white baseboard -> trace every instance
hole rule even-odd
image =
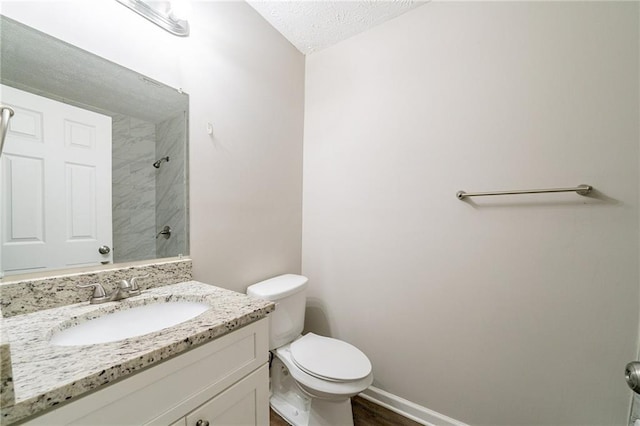
[[[361,397],[390,410],[396,413],[426,426],[469,426],[464,423],[419,405],[373,386],[371,386],[363,392],[358,395]]]

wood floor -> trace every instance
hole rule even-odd
[[[385,408],[371,402],[358,396],[352,399],[352,408],[354,419],[354,426],[420,426],[420,424],[397,414]],[[270,426],[288,426],[288,423],[271,410],[270,421]]]

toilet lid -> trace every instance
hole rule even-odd
[[[372,366],[365,354],[355,347],[343,341],[309,333],[291,343],[290,348],[292,361],[301,369],[312,376],[335,381],[352,381],[364,378],[370,374]]]

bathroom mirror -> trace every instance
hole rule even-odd
[[[188,254],[187,170],[188,116],[188,95],[154,80],[0,15],[0,102],[11,105],[17,112],[11,120],[3,153],[0,159],[0,182],[2,194],[1,267],[4,276],[61,269],[174,257]],[[40,157],[35,147],[46,141],[61,139],[63,148],[55,148],[53,156],[58,156],[70,144],[85,150],[97,139],[97,132],[111,145],[99,157],[109,177],[103,187],[93,185],[98,179],[93,158],[86,164],[73,154],[59,167]],[[51,115],[64,115],[59,136],[48,134],[56,126],[47,124]],[[58,245],[48,251],[43,247],[51,244],[53,228],[57,230],[66,245]],[[106,122],[103,135],[100,125],[83,120],[95,117]],[[61,258],[60,253],[65,253],[65,259],[43,260],[47,256]],[[61,170],[55,177],[47,173],[56,167]],[[57,112],[59,107],[77,117]],[[63,212],[54,212],[59,206]]]

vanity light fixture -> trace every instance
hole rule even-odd
[[[115,0],[127,7],[169,32],[175,35],[185,37],[189,35],[189,24],[185,17],[180,15],[184,12],[184,3],[188,0],[161,1],[141,0]]]

